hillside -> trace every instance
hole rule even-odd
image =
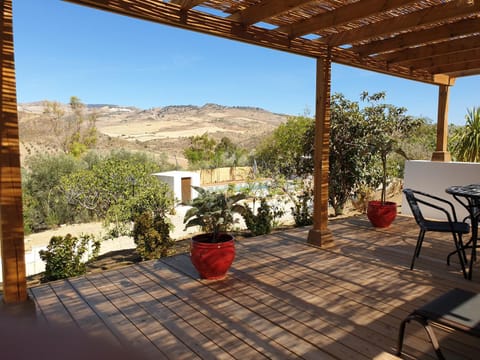
[[[247,107],[230,107],[213,104],[207,104],[203,106],[180,105],[154,108],[146,110],[128,106],[108,105],[88,105],[87,113],[95,113],[97,118],[97,127],[100,134],[100,140],[97,146],[99,151],[121,148],[132,150],[145,151],[155,154],[166,154],[171,164],[176,162],[181,166],[185,166],[186,162],[183,156],[183,149],[189,145],[188,137],[206,133],[218,140],[224,137],[228,137],[239,146],[252,149],[267,135],[287,119],[287,115],[275,114],[259,108]],[[21,149],[22,161],[33,154],[42,153],[54,153],[60,150],[48,125],[48,121],[43,113],[43,102],[19,104],[19,114]],[[68,115],[69,107],[65,104],[63,108]]]

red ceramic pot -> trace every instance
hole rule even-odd
[[[191,249],[191,259],[192,263],[198,272],[201,278],[211,280],[215,280],[224,278],[233,261],[235,256],[234,237],[229,234],[220,234],[219,239],[220,241],[216,243],[212,243],[210,233],[192,236]]]
[[[389,227],[396,217],[397,211],[397,204],[393,202],[386,202],[382,205],[382,201],[369,201],[367,211],[367,216],[370,221],[374,227],[383,228]]]

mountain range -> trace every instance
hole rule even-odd
[[[239,106],[235,107],[212,104],[206,104],[202,106],[186,105],[176,105],[146,109],[141,109],[131,106],[123,106],[107,104],[91,104],[86,106],[86,115],[95,114],[96,118],[96,126],[99,133],[99,140],[97,146],[98,151],[106,151],[117,148],[148,152],[154,155],[165,154],[170,162],[185,167],[186,161],[183,155],[183,151],[190,143],[189,137],[206,133],[218,141],[223,137],[228,137],[236,144],[247,149],[252,149],[266,136],[282,123],[288,119],[288,115],[273,113],[260,108]],[[48,118],[44,113],[44,101],[28,103],[22,103],[18,105],[20,134],[21,156],[23,161],[29,156],[39,153],[54,153],[60,150],[48,125]],[[66,115],[71,111],[68,104],[60,104]]]

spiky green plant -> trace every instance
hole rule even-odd
[[[245,199],[245,194],[241,193],[233,193],[230,191],[209,191],[197,186],[192,187],[200,194],[188,204],[193,207],[186,212],[184,219],[185,229],[189,227],[199,226],[203,232],[212,234],[211,242],[215,243],[219,241],[219,234],[228,232],[236,221],[233,216],[234,213],[241,213],[244,207],[236,202]]]
[[[460,161],[475,162],[480,162],[480,108],[473,107],[472,109],[468,109],[465,117],[466,123],[464,127],[452,137],[452,142],[454,145],[452,151],[456,159]]]

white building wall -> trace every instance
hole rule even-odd
[[[179,171],[168,171],[166,172],[156,173],[152,174],[157,177],[161,181],[166,183],[172,190],[174,194],[175,199],[180,201],[182,198],[182,178],[191,178],[191,186],[200,186],[200,174],[195,172]],[[197,196],[197,192],[191,188],[191,199],[193,199]]]

